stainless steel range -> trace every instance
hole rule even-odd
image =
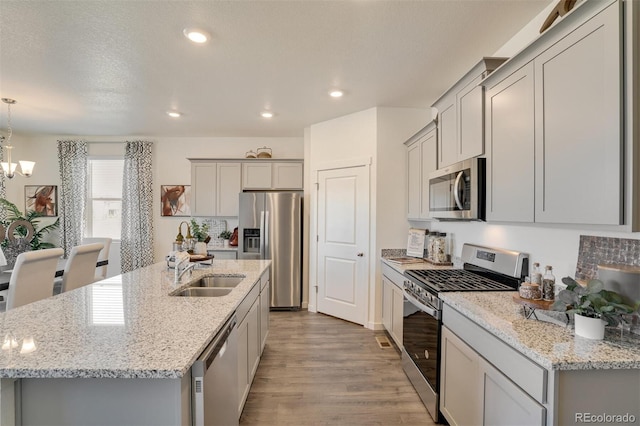
[[[440,351],[442,304],[439,293],[451,291],[515,291],[528,273],[528,255],[519,252],[468,244],[464,244],[462,252],[463,269],[415,269],[405,271],[404,294],[403,342],[402,359],[403,368],[434,420],[440,423],[443,419],[439,409],[440,365]]]

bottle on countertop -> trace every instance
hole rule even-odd
[[[536,261],[533,265],[533,270],[531,274],[531,282],[537,284],[542,287],[542,274],[540,270],[540,264]]]
[[[555,297],[555,277],[552,272],[552,266],[548,265],[545,268],[545,272],[542,278],[542,287],[543,299],[547,301],[553,301]]]

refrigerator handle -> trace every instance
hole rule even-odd
[[[266,237],[265,220],[265,211],[261,211],[260,216],[260,258],[263,259],[265,258],[265,252],[266,246],[265,241]]]
[[[270,225],[269,211],[265,211],[264,214],[264,250],[264,255],[261,257],[264,259],[269,259],[271,258],[270,249],[270,228],[269,223]]]

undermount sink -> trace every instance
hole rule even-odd
[[[229,276],[217,275],[212,276],[206,276],[190,284],[189,287],[194,288],[234,288],[246,277],[242,275]]]
[[[176,296],[193,297],[220,297],[228,295],[233,289],[231,288],[209,287],[191,287],[184,289],[174,295]]]

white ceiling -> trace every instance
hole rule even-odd
[[[306,126],[376,106],[413,107],[426,108],[482,57],[491,55],[547,5],[550,0],[465,0],[223,1],[163,0],[139,1],[97,0],[73,1],[51,0],[0,0],[0,96],[18,100],[12,111],[13,132],[67,135],[226,136],[302,136]],[[181,34],[184,27],[200,27],[211,33],[213,39],[206,45],[193,45]],[[331,87],[341,87],[347,94],[337,101],[326,94]],[[0,128],[6,129],[6,105],[0,104]],[[276,116],[268,121],[258,115],[265,108],[272,109]],[[164,114],[172,108],[185,114],[177,121]]]

